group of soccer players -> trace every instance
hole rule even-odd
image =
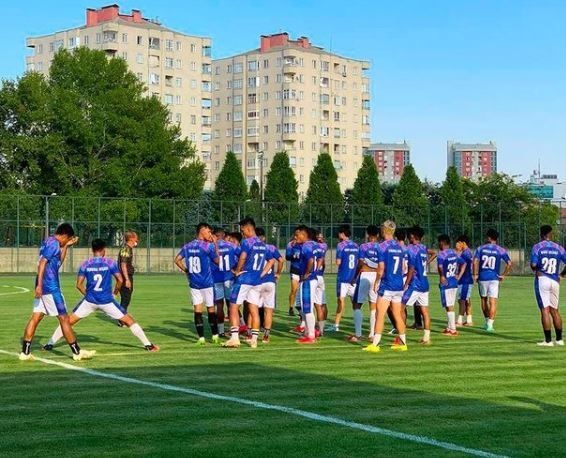
[[[336,297],[337,308],[333,327],[326,328],[328,313],[324,278],[327,247],[322,233],[304,225],[297,226],[283,256],[274,245],[267,244],[264,229],[257,228],[253,218],[247,217],[240,221],[240,232],[228,233],[204,223],[197,224],[195,238],[182,247],[174,260],[175,265],[187,276],[199,345],[206,345],[203,314],[206,310],[213,343],[219,343],[225,335],[224,323],[227,310],[230,326],[223,347],[239,347],[241,332],[250,348],[256,348],[262,330],[262,343],[269,343],[276,303],[276,287],[287,259],[290,264],[291,289],[289,299],[289,315],[295,315],[294,308],[299,309],[300,323],[295,329],[300,335],[296,342],[300,344],[313,344],[327,331],[339,331],[347,297],[352,298],[354,333],[347,338],[352,342],[362,342],[363,304],[368,303],[370,320],[369,343],[362,350],[373,353],[379,352],[386,321],[390,320],[395,336],[391,350],[407,351],[407,307],[414,307],[415,324],[411,328],[424,330],[419,344],[431,344],[431,323],[429,311],[429,266],[436,258],[441,304],[446,313],[447,325],[442,334],[452,337],[458,336],[457,326],[472,326],[471,290],[474,283],[478,283],[486,332],[493,332],[497,309],[500,283],[504,281],[512,266],[508,252],[498,244],[498,233],[493,228],[486,232],[486,243],[472,252],[469,239],[464,235],[457,238],[453,248],[450,236],[443,234],[437,238],[438,246],[436,252],[424,245],[424,230],[417,226],[405,231],[397,228],[393,221],[386,221],[379,227],[370,224],[366,230],[366,241],[359,246],[352,240],[349,226],[345,225],[338,229]],[[90,359],[96,352],[80,349],[71,326],[98,309],[130,329],[148,351],[158,351],[159,347],[149,341],[140,325],[113,297],[123,291],[124,276],[128,285],[127,302],[131,296],[133,270],[106,257],[106,243],[98,238],[92,242],[92,257],[84,262],[79,269],[76,286],[83,297],[69,317],[59,283],[59,271],[69,248],[78,241],[70,224],[62,223],[53,236],[45,240],[40,248],[33,314],[25,330],[20,359],[31,360],[31,343],[37,326],[45,315],[57,316],[59,325],[44,349],[50,351],[62,336],[69,344],[75,360]],[[560,277],[565,276],[566,250],[552,239],[552,227],[543,225],[540,232],[542,241],[533,246],[530,265],[535,274],[535,296],[539,307],[545,339],[540,346],[562,346],[562,320],[558,311]],[[555,330],[555,343],[551,337],[552,325]]]

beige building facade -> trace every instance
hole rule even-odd
[[[43,36],[27,38],[27,45],[34,53],[26,57],[27,69],[47,74],[55,53],[61,48],[72,49],[81,46],[104,51],[109,57],[119,57],[126,61],[130,70],[146,85],[148,95],[154,95],[170,108],[170,121],[179,125],[183,133],[196,147],[198,156],[206,165],[210,164],[211,151],[212,91],[211,39],[187,35],[167,28],[155,21],[144,18],[139,10],[132,10],[131,14],[120,13],[118,5],[111,5],[98,9],[87,9],[85,25]],[[211,187],[210,172],[208,169],[207,187]]]
[[[261,170],[265,178],[275,152],[286,151],[299,184],[299,194],[306,193],[310,173],[320,152],[328,152],[332,157],[342,191],[352,187],[363,158],[363,153],[370,144],[370,81],[367,75],[369,62],[339,56],[312,45],[307,37],[291,40],[286,32],[262,37],[260,47],[252,51],[213,61],[212,122],[212,152],[209,166],[213,182],[221,170],[227,151],[233,151],[239,159],[248,186],[254,179],[261,183]]]

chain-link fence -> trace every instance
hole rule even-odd
[[[63,270],[72,272],[84,258],[88,257],[88,248],[95,237],[107,240],[111,256],[123,242],[123,235],[128,230],[135,230],[141,236],[136,258],[137,268],[143,272],[173,272],[172,259],[182,245],[193,238],[196,224],[201,221],[230,230],[238,230],[238,220],[245,216],[253,216],[258,224],[264,227],[270,243],[284,249],[296,225],[303,223],[321,230],[327,239],[330,248],[327,265],[332,273],[337,230],[345,222],[351,226],[354,240],[362,242],[367,224],[378,224],[389,218],[395,219],[402,228],[418,224],[426,230],[426,243],[434,247],[437,234],[446,233],[453,237],[464,234],[469,236],[474,246],[482,245],[486,229],[493,227],[499,231],[501,244],[509,249],[515,262],[514,273],[528,272],[528,255],[530,248],[538,240],[538,229],[541,224],[553,224],[557,229],[555,238],[563,244],[566,240],[566,206],[554,208],[549,217],[548,207],[530,208],[527,213],[519,202],[515,207],[495,202],[491,205],[470,209],[459,222],[443,205],[430,204],[428,208],[417,211],[405,210],[403,214],[393,207],[357,206],[329,204],[309,205],[250,201],[240,202],[221,202],[204,199],[197,201],[166,199],[117,199],[97,197],[33,196],[0,196],[0,272],[32,272],[36,268],[37,248],[47,233],[52,233],[60,222],[66,221],[72,224],[81,240],[72,252]]]

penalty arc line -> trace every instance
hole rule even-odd
[[[27,293],[31,291],[27,288],[15,286],[3,285],[0,287],[5,288],[12,288],[17,289],[20,291],[4,293],[0,293],[0,296],[4,296],[20,294]]]
[[[344,427],[365,432],[444,449],[449,451],[458,452],[474,456],[496,458],[505,458],[505,456],[467,447],[422,436],[410,434],[346,420],[328,415],[324,415],[289,407],[225,395],[218,394],[174,385],[137,379],[107,372],[103,372],[53,360],[35,357],[36,361],[83,373],[88,375],[126,383],[145,386],[166,391],[183,393],[202,398],[230,402],[255,408],[279,412],[305,418],[310,420]],[[18,354],[0,349],[0,354],[12,356],[18,356]]]

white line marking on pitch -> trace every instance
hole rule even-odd
[[[2,288],[12,288],[17,289],[20,291],[4,293],[0,293],[0,296],[16,295],[17,294],[27,293],[31,291],[27,288],[15,286],[6,285],[2,285]]]
[[[92,376],[104,378],[131,384],[146,386],[172,392],[179,392],[203,398],[235,403],[255,408],[279,412],[297,416],[324,423],[336,425],[411,442],[422,444],[475,456],[495,458],[505,458],[505,456],[470,448],[447,442],[440,441],[430,438],[396,431],[346,420],[336,417],[325,415],[284,406],[249,400],[241,398],[213,393],[167,384],[136,379],[115,374],[95,370],[35,356],[35,360],[46,364],[53,365],[66,369],[84,373]],[[0,353],[11,356],[18,356],[18,354],[0,349]]]

